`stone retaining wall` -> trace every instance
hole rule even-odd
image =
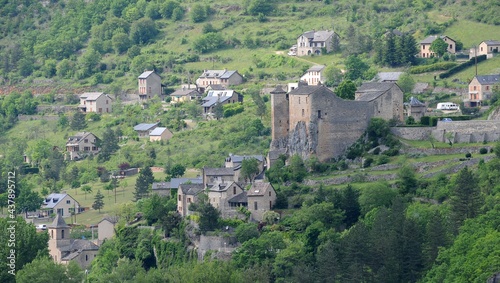
[[[436,127],[391,127],[391,130],[390,128],[392,134],[401,138],[409,140],[427,140],[429,136],[435,128]]]

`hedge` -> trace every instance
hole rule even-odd
[[[447,70],[451,68],[455,67],[459,64],[455,62],[439,62],[434,64],[411,67],[408,72],[411,74],[418,74],[423,73],[436,71]]]
[[[471,118],[471,116],[463,115],[460,116],[436,117],[425,116],[421,117],[420,124],[425,125],[432,126],[436,126],[438,121],[443,118],[449,118],[453,120],[454,121],[459,121],[470,120]]]
[[[447,78],[475,64],[476,60],[475,58],[471,58],[470,60],[466,62],[456,66],[443,73],[440,74],[439,77],[441,79]],[[477,56],[477,63],[478,63],[487,59],[487,56],[485,55],[479,55],[481,56]]]

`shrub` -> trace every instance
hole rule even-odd
[[[438,78],[443,79],[451,76],[463,70],[468,68],[468,67],[472,66],[476,63],[476,59],[475,58],[471,58],[470,60],[466,62],[456,66],[450,69],[446,72],[440,74]],[[477,56],[477,63],[478,63],[487,59],[486,55],[479,55],[481,56]]]
[[[472,156],[473,155],[469,152],[468,151],[465,155],[466,158],[471,158]]]
[[[480,154],[484,154],[488,153],[488,150],[487,149],[483,147],[484,148],[480,148],[479,152]]]
[[[374,158],[369,157],[365,159],[363,163],[363,168],[365,168],[370,167],[374,160],[372,159]]]

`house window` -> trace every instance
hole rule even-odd
[[[476,90],[476,86],[475,87],[474,85],[473,90]]]
[[[258,210],[258,204],[255,200],[254,205],[254,210]]]
[[[151,87],[148,87],[148,94],[150,94],[152,92]]]
[[[298,99],[298,104],[302,103],[300,101],[300,96]]]
[[[66,204],[70,204],[70,200],[68,200],[67,199]]]
[[[109,104],[109,102],[110,101],[106,100],[106,104]]]
[[[270,192],[272,191],[269,191],[269,195],[270,197],[272,193]]]
[[[486,90],[489,90],[489,86],[486,86]]]
[[[306,97],[306,105],[308,102],[308,97]]]
[[[84,142],[87,143],[88,143],[88,139],[84,139]]]
[[[236,187],[233,187],[233,195],[237,194],[236,193]]]
[[[102,113],[102,108],[99,108],[98,111],[100,113]]]
[[[321,110],[318,110],[318,119],[321,119]]]
[[[306,110],[302,109],[302,117],[306,116],[305,115],[305,111]]]
[[[85,255],[85,260],[88,261],[88,255]]]
[[[64,216],[64,210],[62,208],[58,208],[60,209],[57,209],[57,214],[61,215],[59,216]]]
[[[272,207],[272,201],[269,201],[269,208],[271,211]]]
[[[178,195],[178,201],[181,201],[181,195]]]
[[[187,202],[190,203],[191,203],[191,198],[187,198]]]

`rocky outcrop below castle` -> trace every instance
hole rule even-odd
[[[488,119],[489,120],[500,120],[500,107],[498,107],[495,109],[489,114]]]
[[[318,139],[317,134],[316,125],[312,123],[309,124],[309,131],[307,128],[305,122],[301,121],[297,123],[295,128],[289,135],[288,143],[289,155],[299,155],[303,159],[307,159],[316,152],[317,142]]]

